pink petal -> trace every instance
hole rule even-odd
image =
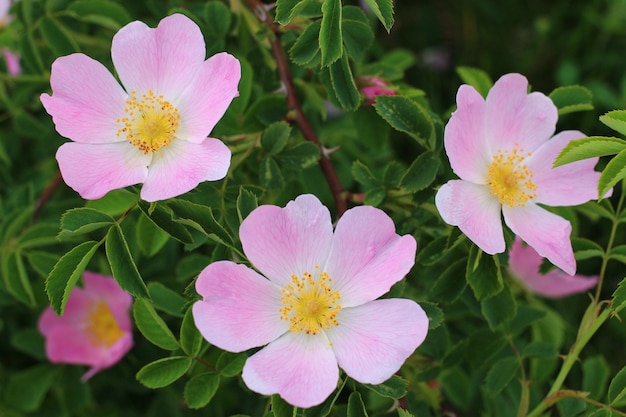
[[[279,310],[283,307],[280,288],[275,285],[248,267],[228,261],[219,261],[211,264],[202,271],[196,282],[196,290],[204,299],[193,304],[193,314],[196,326],[207,341],[227,351],[238,352],[264,345],[274,340],[287,331],[289,327],[288,321],[280,320],[281,314]]]
[[[489,194],[487,186],[474,184],[466,181],[458,180],[451,180],[440,188],[437,193],[435,199],[436,206],[443,220],[450,225],[457,226],[470,239],[486,253],[491,254],[504,252],[505,246],[501,217],[501,206],[497,199]]]
[[[189,142],[185,140],[175,140],[166,147],[154,153],[141,194],[142,199],[150,202],[174,197],[185,193],[196,187],[200,182],[220,180],[226,176],[230,163],[231,152],[225,144],[218,139],[206,138],[203,142],[198,144]]]
[[[503,207],[503,213],[505,221],[512,231],[537,251],[541,255],[570,275],[574,275],[576,268],[576,264],[570,239],[571,225],[568,221],[532,203],[528,203],[522,207]]]
[[[541,296],[552,298],[559,298],[586,291],[592,288],[597,284],[598,276],[587,276],[577,275],[571,276],[558,269],[552,270],[545,274],[539,273],[542,258],[532,247],[523,245],[521,239],[516,238],[509,252],[509,270],[512,276],[532,292]]]
[[[301,276],[305,272],[313,273],[315,266],[323,266],[327,258],[333,235],[330,213],[314,195],[300,195],[294,201],[290,201],[285,208],[269,205],[263,205],[254,210],[241,224],[239,233],[244,252],[254,267],[270,279],[282,287],[290,283],[292,275]]]
[[[22,71],[20,63],[20,56],[16,53],[7,48],[1,48],[0,51],[4,58],[7,69],[8,74],[14,76],[21,75]]]
[[[398,371],[404,362],[425,339],[428,329],[428,318],[420,306],[412,300],[404,299],[379,299],[357,307],[342,309],[336,317],[340,324],[326,332],[337,358],[338,364],[349,376],[362,383],[378,384],[385,381]]]
[[[135,148],[128,142],[123,142],[107,144],[92,144],[71,142],[63,144],[58,150],[56,156],[63,178],[67,185],[76,191],[85,199],[99,199],[112,190],[140,183],[146,180],[151,156],[143,154]]]
[[[591,158],[552,168],[554,161],[563,148],[571,141],[585,137],[583,133],[576,131],[563,131],[556,135],[533,153],[526,161],[527,166],[533,173],[533,181],[537,186],[537,196],[535,200],[540,203],[552,206],[568,206],[581,204],[598,197],[597,189],[600,173],[593,170],[600,158]]]
[[[250,357],[244,366],[242,376],[245,383],[251,390],[264,395],[279,394],[286,402],[297,407],[306,408],[320,404],[336,389],[339,377],[339,372],[334,354],[328,340],[321,335],[313,336],[302,333],[293,333],[289,332]]]
[[[119,127],[115,120],[124,115],[126,94],[110,72],[100,63],[83,54],[73,54],[57,58],[52,65],[50,83],[53,92],[52,96],[44,93],[40,97],[42,103],[47,112],[52,116],[57,131],[63,136],[82,143],[105,143],[123,141],[116,134]]]
[[[528,80],[520,74],[508,74],[503,76],[494,84],[486,99],[486,114],[485,125],[492,152],[512,150],[518,145],[526,152],[532,152],[551,137],[555,130],[558,115],[556,107],[548,97],[541,93],[535,92],[528,94]]]
[[[340,292],[341,296],[340,304],[344,307],[359,305],[377,298],[389,291],[390,287],[403,278],[415,263],[416,242],[412,235],[399,236],[395,231],[395,225],[389,216],[383,211],[373,207],[361,206],[346,211],[339,221],[336,227],[328,260],[324,268],[333,280],[332,287]]]
[[[179,136],[195,143],[199,143],[208,136],[213,128],[224,114],[233,99],[239,95],[237,87],[241,76],[241,71],[239,61],[231,55],[224,53],[218,53],[203,63],[193,80],[181,96],[178,108],[181,115],[181,125]]]
[[[142,22],[136,21],[130,23],[119,30],[113,38],[111,53],[114,65],[122,83],[129,92],[134,90],[140,95],[151,90],[157,95],[162,95],[176,106],[176,99],[190,84],[205,58],[206,52],[203,36],[198,26],[189,18],[181,14],[174,14],[161,20],[157,28],[150,28]]]
[[[132,333],[125,333],[112,347],[107,350],[106,354],[98,364],[94,364],[92,368],[81,377],[81,381],[85,382],[98,372],[102,370],[110,367],[117,363],[133,346]]]
[[[132,327],[129,312],[133,300],[132,296],[120,288],[118,284],[113,277],[103,275],[88,271],[84,271],[83,276],[85,292],[95,299],[98,299],[106,302],[120,329],[124,331],[130,331]]]
[[[456,175],[465,180],[479,184],[484,184],[487,177],[487,167],[490,161],[489,147],[484,123],[485,119],[485,102],[481,95],[472,87],[468,85],[462,85],[457,92],[457,109],[452,115],[445,128],[444,141],[446,152],[452,168]]]

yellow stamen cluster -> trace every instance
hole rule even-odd
[[[490,194],[496,197],[502,205],[507,205],[510,207],[523,206],[538,195],[536,193],[537,187],[533,180],[533,172],[523,162],[531,153],[524,154],[524,150],[519,148],[517,144],[513,150],[504,152],[498,151],[491,162],[488,166],[487,180],[486,182],[490,188]]]
[[[176,133],[180,124],[180,116],[178,110],[169,102],[163,99],[162,95],[157,96],[150,90],[139,99],[136,92],[132,90],[130,98],[126,102],[127,106],[124,110],[127,115],[115,121],[122,126],[117,132],[118,137],[123,136],[132,144],[146,154],[156,151],[170,144],[176,137]]]
[[[315,335],[322,330],[327,330],[339,324],[336,317],[341,309],[340,300],[340,294],[337,290],[333,291],[331,284],[332,280],[326,272],[316,271],[315,278],[310,272],[304,272],[301,278],[293,274],[291,278],[292,283],[285,286],[282,290],[281,300],[284,306],[279,310],[282,314],[280,318],[289,321],[289,330],[295,333],[303,331],[307,334]]]
[[[103,301],[97,301],[90,310],[85,321],[85,328],[90,337],[90,341],[95,345],[103,346],[108,348],[112,346],[123,336],[123,332],[119,327],[107,304]]]

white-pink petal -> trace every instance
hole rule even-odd
[[[176,106],[178,97],[190,84],[205,58],[206,52],[203,36],[198,26],[189,18],[181,14],[174,14],[161,20],[157,28],[150,28],[142,22],[136,21],[128,24],[119,30],[113,38],[111,53],[114,65],[122,83],[129,93],[133,89],[140,95],[151,90],[157,95],[162,95]]]
[[[420,306],[412,300],[404,299],[379,299],[357,307],[342,309],[337,316],[339,325],[326,331],[339,365],[351,378],[363,383],[380,384],[397,372],[405,361],[424,340],[428,331],[428,318]]]
[[[146,155],[139,151],[127,141],[105,144],[94,144],[71,142],[63,144],[57,151],[56,156],[62,176],[67,185],[76,191],[85,199],[98,199],[104,196],[109,191],[140,183],[146,180],[151,156]]]
[[[242,377],[247,386],[253,391],[266,395],[278,394],[288,403],[300,408],[307,408],[320,404],[336,389],[339,378],[339,371],[333,351],[328,340],[320,334],[315,336],[289,332],[248,358],[243,369]]]
[[[523,75],[513,73],[505,75],[495,82],[486,99],[486,113],[485,128],[488,135],[487,139],[491,144],[491,152],[506,151],[511,150],[516,147],[520,147],[526,152],[532,152],[551,137],[555,130],[558,114],[557,109],[551,99],[539,92],[528,93],[528,81]]]
[[[544,257],[570,275],[574,275],[576,268],[576,264],[570,238],[572,227],[568,221],[532,203],[528,203],[522,207],[503,207],[503,215],[506,223],[512,231]]]
[[[280,288],[246,266],[227,261],[218,261],[207,266],[200,274],[196,282],[196,290],[204,298],[193,305],[193,315],[196,326],[206,340],[222,349],[234,352],[239,352],[271,342],[287,331],[289,327],[288,321],[280,320],[282,304]]]
[[[56,59],[52,65],[50,82],[53,94],[49,95],[44,93],[40,97],[42,103],[47,112],[52,116],[56,129],[60,134],[77,142],[86,143],[106,143],[122,141],[125,139],[116,135],[120,126],[116,123],[116,119],[124,116],[125,102],[127,95],[113,76],[102,64],[83,54],[70,54]]]
[[[290,283],[292,275],[301,277],[304,272],[314,273],[316,266],[322,267],[327,258],[331,244],[333,233],[330,212],[314,195],[300,195],[294,200],[289,202],[285,208],[269,205],[264,205],[257,208],[242,222],[239,232],[244,252],[254,267],[259,270],[262,274],[282,287]]]
[[[141,191],[141,198],[149,202],[171,198],[185,193],[196,187],[200,182],[220,180],[226,176],[230,163],[231,153],[228,147],[218,139],[207,138],[201,143],[194,143],[183,140],[175,140],[167,146],[153,153],[153,157],[148,169],[148,173]]]
[[[485,185],[479,185],[461,180],[452,180],[440,187],[435,197],[436,206],[443,220],[450,225],[457,226],[463,233],[486,253],[491,254],[504,252],[506,247],[502,228],[501,211],[502,206],[497,199],[489,194],[489,188]]]
[[[327,263],[323,268],[332,278],[332,288],[341,292],[341,307],[349,307],[362,304],[375,299],[388,292],[392,285],[399,281],[409,272],[415,261],[416,242],[412,235],[399,236],[395,231],[395,226],[391,218],[382,210],[369,206],[360,206],[347,210],[337,223]]]

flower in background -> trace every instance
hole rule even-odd
[[[366,105],[371,105],[375,102],[376,96],[381,95],[396,95],[396,91],[390,88],[388,84],[380,78],[372,76],[361,76],[357,78],[357,82],[362,95],[363,95],[366,100]]]
[[[302,195],[282,208],[270,205],[259,206],[241,223],[240,236],[245,254],[261,275],[251,268],[228,261],[213,262],[202,271],[196,283],[196,290],[204,298],[193,305],[193,314],[197,328],[209,342],[227,351],[238,352],[267,345],[247,359],[242,374],[243,380],[251,390],[265,395],[278,394],[291,405],[304,408],[322,403],[337,387],[340,367],[352,378],[363,383],[378,384],[390,378],[427,336],[428,318],[417,302],[406,299],[378,299],[407,274],[414,263],[416,244],[414,237],[396,235],[393,221],[381,210],[366,206],[352,208],[341,217],[334,231],[329,212],[314,195]]]
[[[20,56],[7,48],[0,48],[0,53],[4,58],[8,74],[13,76],[20,75],[22,71],[20,64]]]
[[[558,117],[556,107],[548,97],[538,92],[528,93],[528,81],[521,74],[508,74],[500,78],[494,85],[485,100],[472,86],[462,84],[457,93],[457,108],[445,128],[444,144],[452,169],[462,179],[449,181],[440,188],[434,201],[445,223],[456,226],[484,251],[491,254],[504,252],[505,248],[501,217],[501,213],[508,227],[541,255],[572,276],[575,272],[576,265],[570,239],[571,223],[538,205],[557,206],[578,205],[597,197],[597,185],[600,173],[593,170],[599,158],[592,158],[553,168],[554,159],[570,141],[586,137],[583,133],[576,131],[563,131],[552,137]]]
[[[577,275],[571,276],[558,269],[554,269],[544,274],[540,273],[540,268],[543,258],[532,248],[523,244],[520,238],[516,238],[509,252],[509,273],[530,291],[538,295],[551,298],[559,298],[586,291],[594,287],[598,281],[598,276],[585,276]]]
[[[83,273],[84,288],[75,287],[69,298],[63,316],[58,316],[49,306],[42,314],[38,323],[39,332],[44,335],[46,354],[50,362],[92,366],[82,378],[84,382],[98,372],[117,363],[133,346],[129,309],[132,303],[132,297],[121,289],[113,278],[86,271]]]
[[[207,137],[238,92],[237,88],[240,78],[240,66],[237,59],[226,53],[218,53],[205,61],[206,50],[203,36],[198,26],[184,15],[175,14],[162,19],[157,28],[153,29],[138,21],[132,22],[120,29],[112,41],[112,59],[123,88],[103,65],[83,54],[74,54],[58,58],[52,65],[51,80],[52,95],[42,94],[41,100],[60,134],[75,141],[61,145],[56,155],[64,181],[86,199],[99,199],[111,190],[142,183],[141,198],[147,201],[162,200],[188,192],[203,181],[218,180],[227,175],[231,152],[221,140]]]
[[[11,0],[0,0],[0,29],[8,24],[13,20],[13,16],[9,14],[10,9],[12,4]]]

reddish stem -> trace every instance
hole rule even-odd
[[[280,33],[278,29],[278,25],[274,23],[267,11],[265,5],[259,0],[246,0],[249,6],[253,11],[261,23],[268,25],[272,32],[272,36],[269,37],[272,52],[276,61],[280,79],[283,84],[286,91],[286,98],[289,115],[299,128],[305,139],[317,145],[320,149],[320,157],[319,164],[332,193],[334,199],[338,218],[347,210],[347,202],[344,196],[344,189],[327,155],[323,152],[323,148],[316,133],[309,122],[303,111],[299,100],[296,94],[291,74],[287,57],[280,38]]]

